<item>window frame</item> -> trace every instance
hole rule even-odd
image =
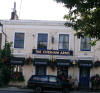
[[[35,75],[39,75],[38,72],[40,67],[43,67],[44,69],[44,73],[43,71],[44,75],[46,75],[47,67],[47,66],[36,65],[35,68]]]
[[[25,47],[25,32],[15,32],[14,37],[14,48],[19,49],[24,49]],[[23,43],[23,47],[15,47],[15,41],[16,43],[15,38],[16,34],[24,34]]]
[[[71,35],[67,34],[60,33],[59,35],[58,44],[58,50],[65,50],[69,51],[70,50],[69,43],[70,45],[69,39],[70,37],[69,36]],[[68,37],[68,42],[65,43],[68,43],[68,49],[61,49],[59,48],[60,42],[60,35],[67,35]]]
[[[90,44],[90,49],[83,49],[81,48],[82,46],[82,37],[80,37],[80,47],[80,51],[91,51],[91,46]],[[85,41],[87,41],[86,38],[89,38],[91,42],[91,38],[85,36],[84,39],[85,37]],[[85,47],[86,47],[86,46],[85,45]]]
[[[47,50],[48,49],[48,45],[49,39],[48,41],[49,36],[48,33],[37,33],[37,49],[42,50]],[[47,36],[47,41],[46,46],[47,44],[46,49],[44,48],[38,48],[39,35],[40,34],[46,34]]]

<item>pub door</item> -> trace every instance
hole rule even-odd
[[[68,76],[68,67],[64,67],[60,66],[62,67],[57,67],[57,75],[61,75],[63,73],[67,78]]]
[[[82,67],[80,69],[79,82],[79,87],[82,88],[89,88],[89,84],[90,76],[90,68]]]

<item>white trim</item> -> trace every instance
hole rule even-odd
[[[59,32],[57,34],[57,50],[59,50],[59,35],[61,34],[65,34],[69,35],[69,51],[71,47],[71,42],[70,44],[71,40],[71,33]]]
[[[19,57],[26,57],[26,54],[24,53],[12,53],[14,56]]]
[[[55,21],[41,20],[0,20],[0,21],[2,24],[11,25],[21,25],[19,24],[24,25],[40,25],[53,26],[64,26],[65,22],[66,21]]]
[[[24,31],[16,31],[14,32],[13,41],[13,48],[16,49],[20,49],[24,50],[25,48],[26,35],[26,32]],[[24,48],[16,48],[14,47],[15,39],[15,33],[24,33]]]
[[[95,59],[91,56],[77,56],[77,59],[80,60],[93,60]]]

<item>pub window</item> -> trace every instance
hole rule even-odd
[[[59,50],[69,50],[69,35],[67,34],[60,34],[59,37]]]
[[[12,65],[12,70],[11,75],[12,73],[11,78],[11,80],[17,81],[21,81],[19,80],[24,81],[24,77],[22,71],[22,66],[20,65]]]
[[[81,37],[81,48],[80,46],[81,49],[79,50],[84,51],[91,51],[91,43],[90,45],[91,38],[84,36],[86,37]]]
[[[36,66],[36,75],[46,75],[46,66]]]
[[[40,49],[47,49],[48,38],[48,34],[38,34],[38,41],[37,45],[38,43],[37,48]]]
[[[24,48],[24,33],[15,33],[15,34],[14,47],[15,48]]]

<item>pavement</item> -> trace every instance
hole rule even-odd
[[[31,89],[25,88],[13,87],[2,87],[1,89],[0,87],[0,91],[13,91],[20,92],[18,91],[23,92],[25,91],[26,92],[33,92],[33,90]]]
[[[8,91],[21,92],[30,92],[31,93],[32,92],[33,93],[33,90],[31,89],[18,87],[2,87],[1,89],[0,87],[0,91]],[[100,89],[99,91],[94,91],[82,90],[76,90],[69,92],[72,93],[100,93]],[[47,93],[49,93],[48,91]]]

